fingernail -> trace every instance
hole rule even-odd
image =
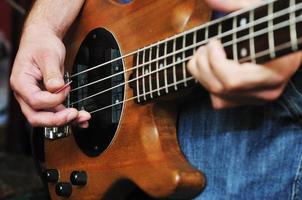
[[[51,87],[62,87],[60,86],[64,85],[64,81],[61,79],[55,78],[54,78],[47,80],[47,83],[46,84]]]

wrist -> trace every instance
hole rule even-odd
[[[51,34],[56,36],[61,39],[63,39],[65,32],[65,31],[49,24],[45,23],[32,23],[26,22],[23,28],[23,31],[22,35],[24,36],[30,34],[28,35],[43,34]]]

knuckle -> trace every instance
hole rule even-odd
[[[234,78],[227,78],[224,83],[224,88],[225,92],[231,92],[237,90],[240,86],[240,81],[238,79]]]
[[[224,87],[220,84],[216,83],[212,83],[214,84],[209,85],[209,92],[214,93],[212,94],[220,95],[224,93],[225,91]]]
[[[288,79],[286,79],[288,78],[282,75],[276,75],[274,79],[276,80],[274,81],[276,85],[281,85],[285,83],[285,81],[286,83]]]
[[[195,58],[191,58],[188,63],[187,66],[188,71],[192,74],[193,73],[194,61],[193,59]]]
[[[43,50],[39,51],[38,56],[43,60],[48,60],[53,58],[54,54],[53,52],[45,49],[46,50]]]
[[[15,91],[15,77],[14,79],[11,75],[9,82],[10,80],[10,85],[13,91],[14,89]]]
[[[16,77],[12,75],[9,80],[10,86],[12,90],[16,91],[18,87],[17,88],[18,82],[19,81],[15,78]]]
[[[41,104],[38,100],[36,96],[37,95],[32,95],[28,100],[29,105],[35,110],[40,109],[40,106]]]
[[[63,125],[63,124],[59,118],[55,116],[53,117],[51,122],[52,126],[59,126]]]
[[[36,115],[27,115],[26,117],[29,123],[33,126],[38,126],[39,124],[37,117],[34,116]]]

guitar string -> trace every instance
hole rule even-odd
[[[174,66],[190,59],[191,58],[186,58],[182,60],[178,60],[177,62],[171,63],[168,65],[159,69],[155,70],[150,73],[145,73],[147,74],[143,75],[122,83],[106,89],[97,93],[96,93],[84,98],[71,103],[71,105],[75,104],[80,102],[91,98],[101,94],[109,91],[118,87],[120,87],[128,83],[141,79],[141,78],[150,76],[150,75],[158,72],[169,68],[172,66]],[[287,26],[288,24],[285,22],[284,22],[280,24],[284,26],[280,26],[276,27],[272,30],[276,30],[278,28],[282,28]],[[254,34],[257,36],[261,35],[264,33],[268,33],[263,30],[257,33],[259,34]],[[229,42],[228,45],[224,45],[224,47],[226,47],[232,45],[232,42]],[[235,42],[239,43],[240,42],[244,40],[238,40]],[[249,56],[245,56],[247,57],[244,60],[244,61],[248,60]],[[302,15],[300,18],[300,22],[302,18],[301,19]]]
[[[172,67],[186,61],[190,59],[192,57],[188,57],[181,60],[179,60],[175,62],[173,62],[161,68],[155,70],[149,73],[136,77],[132,79],[119,84],[96,93],[84,98],[71,103],[71,106],[75,104],[86,100],[92,98],[96,96],[112,90],[116,88],[121,87],[127,84],[138,80],[142,78],[150,76],[150,75],[158,72]],[[273,25],[273,31],[289,26],[292,23],[297,23],[301,21],[302,21],[302,16],[296,18],[297,20],[290,23],[286,22],[288,21],[285,21],[276,25]],[[255,37],[262,35],[269,32],[266,30],[261,30],[259,31],[253,33],[255,34],[251,35],[248,35],[241,38],[237,39],[235,43],[237,43],[237,44],[247,39],[249,39],[250,36]],[[223,47],[227,48],[226,47],[233,45],[233,43],[231,40],[230,42],[225,43],[224,42]],[[247,55],[245,58],[246,59],[247,59],[251,56]]]
[[[198,46],[201,46],[207,43],[211,38],[207,39],[178,50],[154,59],[152,59],[144,63],[135,66],[125,70],[111,75],[106,77],[74,88],[70,91],[71,93],[85,87],[95,84],[114,77],[117,76],[121,75],[125,73],[144,66],[161,60],[169,57],[183,52],[189,50]],[[272,17],[275,19],[279,17],[281,17],[288,14],[292,11],[291,8],[287,8],[278,12],[259,19],[253,22],[248,22],[245,26],[241,26],[234,30],[230,30],[224,33],[214,36],[217,38],[221,38],[227,36],[229,36],[233,34],[243,30],[247,30],[252,27],[260,24],[264,22]],[[300,3],[301,5],[295,7],[295,10],[298,10],[302,8],[302,3]]]
[[[172,83],[167,86],[162,86],[162,87],[155,90],[150,91],[144,94],[142,94],[135,96],[129,98],[114,104],[109,105],[92,111],[87,111],[91,114],[93,114],[100,111],[116,106],[137,98],[139,98],[145,95],[147,95],[156,91],[165,89],[165,87],[172,87],[175,85],[181,84],[182,83],[187,82],[194,79],[192,76],[191,77],[181,80],[175,83]],[[281,45],[279,45],[274,49],[277,49],[277,51],[280,51],[287,48],[291,47],[292,43],[290,42],[288,42]],[[266,51],[259,52],[259,57],[256,53],[256,59],[264,56],[270,55],[270,50],[264,50]],[[302,38],[296,41],[298,41],[298,45],[302,44]]]
[[[162,40],[158,42],[142,48],[119,57],[100,64],[92,67],[90,68],[74,74],[69,77],[72,78],[84,73],[88,73],[87,72],[107,65],[114,62],[118,61],[144,51],[147,49],[151,48],[156,46],[173,40],[177,38],[194,32],[198,30],[203,28],[208,27],[216,23],[219,23],[225,20],[230,19],[246,12],[254,10],[261,7],[262,6],[268,5],[277,1],[279,0],[271,0],[268,2],[262,2],[258,4],[251,7],[242,9],[231,13],[227,15],[226,16],[206,23],[191,29]],[[295,6],[290,6],[293,7]]]

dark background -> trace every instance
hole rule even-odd
[[[0,74],[0,86],[2,90],[1,96],[8,99],[8,104],[5,108],[0,110],[0,117],[8,119],[1,122],[0,125],[0,200],[18,200],[47,199],[42,183],[36,172],[34,162],[31,156],[29,140],[29,136],[31,129],[21,112],[19,106],[14,98],[11,90],[9,89],[5,92],[3,92],[4,87],[8,87],[8,84],[3,84],[9,82],[9,76],[14,58],[17,50],[20,36],[22,32],[23,23],[26,18],[27,11],[31,8],[32,0],[15,0],[14,2],[21,6],[26,11],[25,13],[21,13],[10,6],[6,0],[0,0],[0,35],[2,35],[0,38],[0,73],[2,72],[4,68],[7,69],[8,73]]]

